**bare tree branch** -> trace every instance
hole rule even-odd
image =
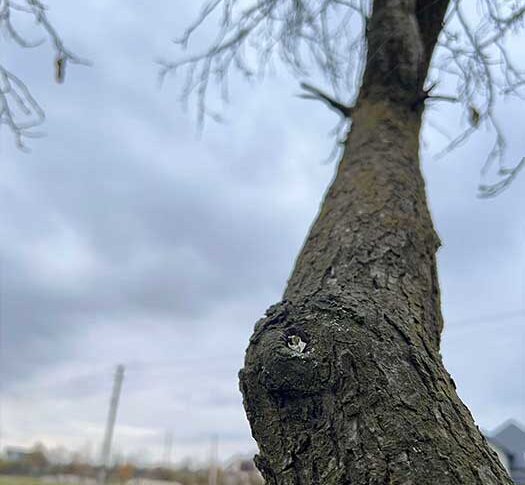
[[[207,50],[172,61],[161,61],[160,78],[170,74],[180,74],[183,80],[181,98],[186,102],[192,97],[196,98],[199,124],[203,123],[207,110],[208,93],[214,81],[222,87],[223,98],[228,99],[228,77],[234,70],[249,78],[264,71],[276,56],[299,77],[305,78],[315,69],[323,75],[333,91],[333,96],[310,86],[302,97],[321,100],[331,108],[345,116],[347,106],[353,104],[360,83],[366,51],[366,27],[372,8],[373,0],[259,0],[250,2],[239,0],[208,0],[195,20],[175,43],[187,50],[196,31],[207,23],[218,22],[218,35]],[[525,20],[524,0],[497,1],[493,0],[417,0],[415,13],[425,48],[426,63],[431,62],[431,74],[427,80],[429,87],[417,103],[442,101],[460,103],[468,115],[468,125],[438,156],[446,154],[469,139],[479,128],[488,127],[494,135],[494,143],[482,165],[481,173],[480,196],[493,195],[508,187],[522,164],[509,168],[506,163],[506,143],[495,113],[497,101],[509,96],[524,97],[525,71],[517,67],[506,46],[510,35],[520,32]],[[456,93],[434,92],[437,80],[456,78]],[[439,43],[431,59],[431,48],[439,34]],[[441,19],[448,3],[444,27],[435,19]],[[494,183],[484,182],[488,176],[497,177]]]
[[[45,42],[46,38],[51,42],[55,55],[55,80],[60,83],[64,81],[65,71],[67,63],[88,65],[86,60],[80,58],[66,48],[60,36],[48,19],[46,7],[38,0],[0,0],[0,29],[8,40],[12,41],[22,48],[35,48]],[[14,137],[16,145],[21,149],[27,150],[26,139],[42,135],[34,129],[44,121],[45,115],[44,111],[30,92],[26,84],[3,64],[0,61],[0,125],[5,125]],[[39,30],[44,34],[43,38],[35,41],[27,38],[14,25],[13,14],[18,14],[32,17]]]
[[[302,81],[301,86],[307,93],[300,94],[299,96],[304,99],[310,99],[319,100],[325,103],[331,109],[335,111],[340,115],[341,115],[345,118],[350,118],[352,108],[336,100],[327,94],[320,90],[307,83],[303,82]]]
[[[182,99],[186,100],[192,96],[196,96],[199,122],[203,123],[210,81],[217,81],[222,87],[226,99],[228,90],[228,77],[232,70],[250,78],[257,74],[263,74],[273,58],[277,57],[295,73],[304,78],[315,66],[321,71],[336,93],[344,86],[346,96],[350,85],[357,89],[356,78],[360,77],[365,50],[364,33],[371,3],[367,0],[265,0],[254,2],[249,6],[238,0],[209,0],[204,6],[196,20],[175,43],[186,49],[195,31],[207,21],[217,20],[219,26],[217,37],[208,49],[203,52],[173,61],[161,61],[160,78],[182,71],[183,80]],[[349,29],[349,25],[355,25],[355,29]]]
[[[495,110],[497,103],[505,97],[514,96],[523,99],[525,84],[525,70],[519,69],[511,58],[505,42],[511,34],[516,34],[523,25],[525,14],[525,7],[522,1],[500,2],[492,0],[477,0],[478,17],[466,14],[465,9],[473,6],[473,2],[454,0],[447,14],[446,23],[433,64],[433,74],[436,78],[452,75],[457,81],[457,98],[468,114],[468,126],[436,156],[440,158],[468,140],[479,128],[486,127],[494,134],[494,143],[483,162],[479,190],[479,197],[492,197],[508,187],[521,167],[521,163],[509,169],[506,160],[506,147],[505,138],[497,118]],[[497,178],[495,182],[487,183],[486,179],[490,176]]]

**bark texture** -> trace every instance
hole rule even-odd
[[[369,28],[367,65],[359,100],[352,112],[352,129],[335,178],[296,263],[282,302],[272,306],[256,325],[239,378],[246,411],[260,451],[255,461],[269,484],[438,484],[508,484],[512,483],[472,420],[470,413],[457,396],[453,382],[443,365],[439,350],[442,322],[435,255],[439,242],[427,207],[425,189],[419,166],[419,138],[422,86],[448,1],[376,0]]]

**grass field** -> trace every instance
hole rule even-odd
[[[36,479],[30,478],[24,478],[8,476],[0,476],[0,485],[42,485],[42,482]],[[51,484],[45,484],[48,485],[53,485]]]

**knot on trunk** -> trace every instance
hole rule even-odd
[[[334,337],[346,335],[349,326],[362,325],[365,320],[332,297],[317,297],[298,302],[284,301],[269,308],[265,317],[257,322],[246,356],[245,366],[240,379],[250,386],[255,381],[269,392],[287,396],[320,394],[334,386],[336,380],[334,346]]]
[[[246,367],[245,372],[254,371],[260,384],[270,392],[283,393],[290,395],[298,394],[302,395],[318,393],[329,385],[330,365],[322,345],[319,345],[318,330],[315,324],[309,316],[303,314],[290,304],[285,302],[274,306],[269,309],[265,318],[261,319],[257,324],[247,352]]]

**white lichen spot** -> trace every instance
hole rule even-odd
[[[301,353],[303,352],[306,346],[306,343],[297,335],[292,335],[288,337],[288,347],[292,350]]]

